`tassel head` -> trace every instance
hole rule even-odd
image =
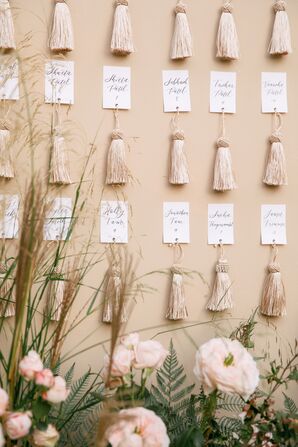
[[[117,0],[116,5],[113,28],[111,44],[111,49],[112,53],[117,55],[124,56],[134,52],[134,48],[131,22],[127,0]]]
[[[8,0],[0,0],[0,49],[7,50],[11,50],[16,49],[15,37],[15,33],[13,19],[9,2]]]
[[[280,265],[275,260],[269,264],[268,269],[268,273],[267,277],[265,281],[260,310],[263,315],[271,317],[280,317],[286,315],[286,305],[285,290],[284,285],[282,279]]]
[[[207,305],[207,310],[215,312],[220,312],[229,309],[233,307],[232,299],[231,286],[231,281],[229,275],[229,266],[228,261],[221,256],[217,263],[216,268],[216,276],[211,297]]]
[[[278,186],[287,185],[288,183],[286,164],[286,160],[283,146],[280,133],[273,133],[269,139],[270,146],[270,150],[267,162],[266,170],[263,182],[270,186]]]
[[[184,3],[180,2],[175,6],[175,15],[176,13],[175,22],[175,26],[171,46],[171,58],[175,60],[176,59],[182,59],[187,58],[192,56],[192,38],[187,16],[186,11],[186,7]]]
[[[74,49],[74,45],[73,28],[71,15],[69,7],[64,0],[56,0],[51,33],[49,44],[51,51],[58,52],[56,51],[69,52]]]
[[[236,189],[236,185],[232,168],[232,162],[229,142],[225,138],[221,138],[218,139],[216,144],[217,148],[217,152],[215,161],[213,189],[217,191],[227,191],[231,190]]]
[[[235,60],[239,59],[239,43],[237,31],[236,26],[232,12],[232,6],[230,2],[226,2],[222,8],[222,12],[219,24],[219,27],[217,35],[217,52],[216,57],[225,60]]]
[[[275,12],[275,18],[273,28],[272,36],[268,50],[271,55],[286,55],[292,52],[291,35],[289,19],[286,10],[287,5],[286,1],[282,0],[278,0],[274,3],[273,8]]]

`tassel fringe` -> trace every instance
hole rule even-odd
[[[170,170],[169,183],[177,185],[182,185],[190,183],[189,177],[187,161],[186,156],[184,152],[184,133],[181,131],[176,131],[173,135],[173,142],[171,154],[171,166]]]
[[[185,293],[183,283],[183,274],[182,270],[180,266],[174,265],[172,268],[172,283],[168,310],[166,316],[167,319],[172,320],[182,320],[187,318],[188,314],[185,301]]]
[[[15,37],[15,33],[13,19],[9,2],[8,0],[0,0],[0,49],[7,50],[11,50],[16,49]]]
[[[280,136],[274,133],[270,138],[270,142],[271,146],[270,151],[268,158],[266,170],[265,175],[263,182],[268,185],[273,186],[280,186],[288,184],[287,172],[286,167],[286,161],[283,147]]]
[[[261,313],[266,316],[275,317],[280,317],[286,315],[286,305],[285,290],[280,271],[280,265],[276,262],[272,262],[268,267],[268,274],[265,281],[262,299],[260,309]]]
[[[69,52],[74,49],[74,42],[72,20],[70,11],[69,7],[64,0],[56,0],[56,3],[54,13],[52,29],[49,44],[50,49],[55,52],[58,51]]]
[[[62,184],[67,185],[72,183],[69,170],[69,163],[67,157],[64,137],[62,135],[60,126],[57,126],[54,131],[53,140],[53,146],[51,160],[50,178],[49,181],[52,184]]]
[[[272,36],[268,51],[272,55],[286,55],[292,52],[291,38],[291,34],[289,20],[288,15],[286,11],[287,2],[283,0],[279,0],[274,3],[275,19],[273,29]]]
[[[117,0],[116,5],[113,28],[111,44],[111,49],[112,53],[118,55],[122,56],[127,55],[134,52],[134,49],[131,22],[127,0]]]
[[[216,57],[225,60],[235,60],[239,59],[239,42],[235,23],[234,18],[232,14],[232,6],[229,1],[223,6],[222,10],[217,37],[217,52]]]
[[[237,188],[234,178],[232,167],[232,162],[230,149],[229,142],[224,138],[219,138],[217,142],[217,151],[214,170],[214,176],[213,189],[217,191],[227,191],[232,190]]]
[[[192,38],[186,12],[186,7],[183,3],[179,1],[175,9],[176,18],[175,19],[175,24],[174,33],[172,38],[171,49],[171,59],[182,59],[187,58],[192,56]]]
[[[232,298],[231,287],[231,281],[229,275],[229,267],[228,262],[225,258],[220,258],[216,266],[216,276],[212,294],[210,299],[207,305],[207,309],[214,312],[218,312],[233,308]]]

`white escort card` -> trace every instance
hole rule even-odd
[[[47,103],[74,104],[74,62],[72,61],[52,60],[45,63],[45,102]]]
[[[70,225],[71,221],[72,211],[72,199],[64,197],[54,199],[50,204],[44,226],[44,239],[49,241],[58,240],[66,240]]]
[[[283,72],[262,72],[262,113],[272,113],[276,112],[283,113],[288,113],[287,87],[287,73]]]
[[[101,228],[100,239],[101,243],[128,243],[128,203],[123,201],[101,201],[100,214]]]
[[[182,244],[191,242],[190,241],[189,214],[190,214],[189,206],[189,202],[164,202],[163,207],[163,243],[180,243]]]
[[[163,92],[164,112],[191,112],[190,86],[189,79],[189,74],[188,70],[165,70],[162,72],[163,80]]]
[[[14,62],[6,64],[1,62],[0,67],[0,99],[13,100],[19,100],[19,80],[18,76],[19,76],[18,62],[16,59]]]
[[[208,244],[234,244],[234,204],[208,204]]]
[[[127,110],[131,109],[131,67],[103,66],[103,109],[122,109]]]
[[[225,72],[211,71],[210,76],[210,112],[221,113],[219,112],[232,113],[236,113],[236,90],[237,76],[235,72]]]
[[[263,245],[270,244],[270,245],[274,244],[281,245],[287,244],[286,223],[286,205],[266,205],[261,206],[261,237]]]
[[[16,195],[6,195],[0,194],[0,209],[1,213],[0,222],[0,237],[6,239],[14,239],[18,237],[19,224],[18,220],[19,208],[19,197]]]

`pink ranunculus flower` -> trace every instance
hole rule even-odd
[[[140,339],[139,334],[137,333],[132,333],[128,335],[121,337],[120,341],[122,345],[129,349],[134,349],[137,344],[139,343]]]
[[[141,407],[124,410],[119,411],[119,420],[108,428],[105,434],[105,440],[110,443],[112,447],[168,447],[170,442],[167,433],[166,427],[162,420],[152,411]]]
[[[113,355],[111,371],[111,377],[122,377],[126,375],[130,372],[132,366],[132,362],[134,357],[133,351],[129,350],[124,346],[120,345],[115,348]],[[104,359],[104,371],[103,375],[107,374],[109,367],[110,360],[110,356],[106,355]]]
[[[31,351],[20,361],[19,366],[19,371],[22,376],[28,380],[33,380],[34,378],[36,373],[42,371],[43,369],[43,364],[40,358],[39,354],[34,351]]]
[[[50,388],[54,386],[54,376],[51,370],[49,369],[44,369],[41,371],[36,373],[35,376],[35,383],[38,385],[43,386],[47,388]]]
[[[57,443],[59,439],[59,434],[55,427],[54,426],[50,424],[44,431],[36,429],[33,431],[32,438],[34,447],[54,447]]]
[[[69,394],[69,390],[67,390],[65,381],[61,376],[58,376],[54,377],[54,385],[48,390],[42,393],[42,398],[54,404],[60,403],[66,400]]]
[[[205,391],[209,393],[217,389],[220,391],[231,394],[238,394],[246,400],[253,394],[257,387],[259,382],[259,373],[256,363],[250,354],[239,341],[225,338],[214,338],[202,345],[198,350],[196,354],[196,362],[194,372],[200,382],[203,386]]]
[[[7,434],[10,439],[15,440],[20,439],[28,435],[32,424],[31,417],[32,416],[30,412],[24,412],[26,413],[18,412],[9,412],[5,417],[4,424],[5,430]]]
[[[0,447],[4,447],[5,445],[5,440],[2,427],[2,425],[0,422]]]
[[[0,418],[4,414],[8,406],[9,398],[7,393],[4,389],[0,388]]]
[[[133,365],[136,369],[143,369],[148,368],[153,369],[157,369],[161,367],[165,359],[169,353],[158,341],[148,340],[149,341],[140,342],[136,345],[134,349],[135,357]]]

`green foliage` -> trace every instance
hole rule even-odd
[[[293,399],[289,397],[284,393],[284,401],[285,411],[288,415],[290,417],[296,419],[298,419],[298,409]]]

